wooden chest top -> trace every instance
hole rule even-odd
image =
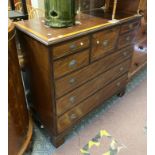
[[[96,17],[86,14],[81,14],[76,16],[76,25],[66,28],[50,28],[44,25],[44,20],[43,18],[27,20],[23,21],[16,22],[16,27],[27,34],[46,45],[49,45],[67,40],[69,37],[69,39],[86,34],[88,34],[88,32],[94,32],[108,26],[119,25],[123,20],[123,22],[127,19],[123,19],[116,23],[110,23],[108,19],[104,19],[102,18]],[[133,19],[137,16],[133,16],[133,17],[126,18],[129,20],[129,18]]]

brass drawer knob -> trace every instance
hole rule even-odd
[[[77,119],[79,117],[74,113],[70,115],[70,119],[73,120]]]
[[[74,84],[76,81],[76,79],[75,78],[71,78],[69,81],[70,84]]]
[[[85,44],[82,42],[79,44],[82,46]]]
[[[132,23],[131,25],[130,23],[129,28],[132,29],[133,27]]]
[[[100,44],[100,41],[98,39],[96,43],[99,44]]]
[[[108,45],[109,41],[107,40],[106,40],[103,42],[103,46],[106,47]]]
[[[123,52],[123,55],[126,56],[127,56],[127,52]]]
[[[130,36],[126,37],[126,41],[130,41],[130,37],[128,37]]]
[[[70,69],[71,68],[76,67],[77,63],[77,61],[75,60],[71,60],[69,64]]]
[[[125,69],[122,67],[120,67],[120,71],[123,71]]]
[[[117,82],[116,85],[118,87],[122,84],[119,82]]]
[[[71,103],[75,103],[76,99],[75,96],[71,96],[69,99],[69,100]]]
[[[74,44],[72,44],[71,46],[70,44],[70,49],[73,50],[74,50],[78,47]]]

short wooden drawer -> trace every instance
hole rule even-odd
[[[53,52],[53,59],[56,59],[72,53],[76,53],[78,51],[82,49],[84,49],[88,47],[89,47],[90,41],[89,42],[89,37],[87,36],[80,38],[73,41],[66,42],[61,44],[59,44],[55,46],[54,45]]]
[[[121,26],[121,30],[120,33],[122,34],[127,32],[132,31],[138,28],[140,23],[138,22],[140,21],[133,21],[135,22],[127,23]]]
[[[119,49],[130,45],[133,44],[135,37],[135,32],[133,31],[122,35],[119,37],[118,48]]]
[[[93,95],[77,106],[66,113],[60,117],[58,119],[58,125],[57,123],[58,131],[59,133],[63,132],[66,129],[70,127],[75,124],[76,124],[76,120],[77,121],[83,117],[85,115],[96,107],[111,96],[115,94],[121,90],[123,88],[124,88],[127,83],[128,75],[126,74],[120,78],[110,84]]]
[[[57,78],[58,78],[77,69],[86,65],[89,63],[89,50],[85,50],[85,51],[75,54],[74,54],[70,56],[68,56],[65,58],[60,59],[54,62],[54,77]]]
[[[113,28],[109,30],[106,30],[93,34],[92,39],[92,46],[91,59],[92,61],[97,59],[103,57],[111,52],[115,47],[119,32],[120,28],[121,27],[115,27],[117,28]]]
[[[129,46],[130,47],[125,48],[122,50],[118,51],[115,53],[109,55],[100,60],[93,63],[82,69],[68,75],[60,79],[56,80],[56,84],[55,82],[56,88],[56,98],[58,98],[72,90],[81,85],[87,81],[93,78],[107,70],[113,67],[123,61],[127,59],[132,56],[133,52],[133,47]]]
[[[146,51],[144,52],[136,51],[135,50],[132,58],[132,61],[130,69],[130,72],[133,73],[139,68],[144,65],[147,61],[147,55]]]
[[[76,105],[89,96],[90,96],[100,89],[104,87],[106,85],[119,77],[125,73],[128,72],[130,64],[130,60],[128,60],[123,63],[113,68],[102,74],[90,81],[80,87],[68,94],[61,98],[56,101],[57,113],[58,117],[59,116],[68,110]]]

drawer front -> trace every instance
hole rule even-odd
[[[104,101],[119,91],[127,84],[128,75],[126,73],[125,75],[113,82],[109,85],[99,91],[87,99],[83,102],[81,103],[73,109],[66,113],[60,117],[58,119],[58,125],[57,123],[58,128],[58,132],[60,133],[64,131],[66,129],[70,127],[75,124],[76,124],[76,121],[80,119],[85,115],[96,107],[100,104],[104,103],[102,102]]]
[[[128,33],[127,33],[120,36],[119,39],[118,47],[119,49],[127,46],[132,44],[134,41],[135,36],[135,32],[133,31]]]
[[[140,68],[138,67],[143,66],[143,63],[144,65],[147,60],[147,53],[146,52],[142,52],[134,51],[133,58],[132,56],[132,61],[130,69],[130,72],[133,72],[137,70],[137,68]]]
[[[72,90],[81,85],[87,81],[93,78],[107,70],[132,56],[133,51],[133,47],[130,47],[130,46],[122,50],[118,51],[115,53],[111,54],[108,56],[98,61],[93,63],[86,67],[62,78],[57,80],[56,81],[55,86],[56,84],[56,96],[57,98],[60,97],[65,94]]]
[[[58,78],[66,74],[79,68],[88,64],[89,62],[89,50],[87,50],[82,52],[66,57],[67,58],[63,58],[54,62],[54,77],[57,78]]]
[[[71,53],[75,53],[80,50],[85,48],[89,47],[89,37],[87,36],[85,37],[83,37],[79,39],[77,39],[73,41],[68,42],[58,45],[53,48],[53,58],[56,59],[62,57]]]
[[[111,28],[113,29],[103,31],[101,32],[95,33],[92,37],[92,46],[91,59],[92,61],[97,59],[103,57],[111,52],[115,47],[119,32],[119,27],[115,27],[117,28]]]
[[[97,91],[102,88],[106,85],[112,81],[116,79],[125,73],[128,72],[130,64],[130,60],[128,60],[123,63],[113,68],[102,74],[96,78],[88,82],[70,93],[61,98],[57,100],[56,104],[57,106],[57,114],[58,116],[62,114],[79,103],[83,100]]]
[[[133,22],[127,23],[122,25],[121,28],[121,29],[120,33],[124,33],[134,30],[138,28],[140,23],[139,21],[135,21]]]

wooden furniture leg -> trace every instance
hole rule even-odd
[[[116,95],[119,97],[123,97],[124,96],[126,92],[126,88],[124,88]]]
[[[52,144],[57,148],[62,145],[65,141],[65,138],[61,136],[53,136],[51,139]]]

